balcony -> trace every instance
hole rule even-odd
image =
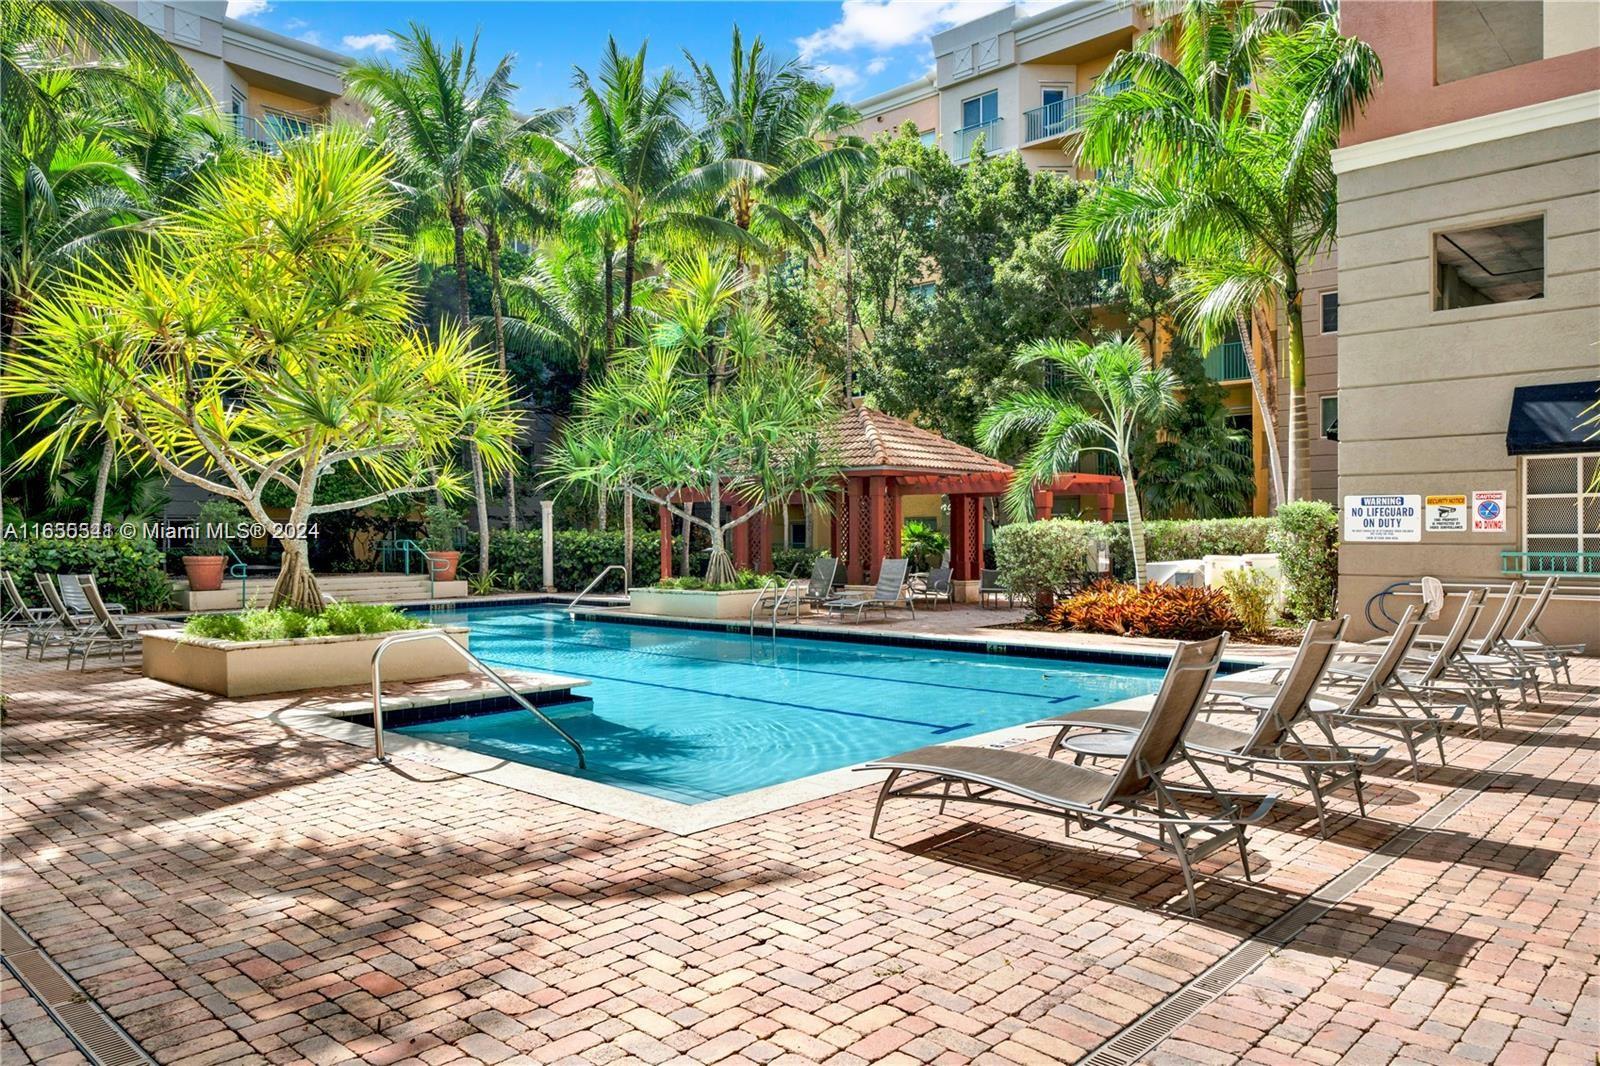
[[[1081,128],[1088,111],[1090,99],[1098,95],[1110,96],[1127,86],[1125,81],[1119,81],[1102,89],[1098,88],[1025,111],[1023,115],[1025,130],[1024,144],[1062,136],[1075,132]]]
[[[267,113],[260,117],[236,113],[230,115],[236,131],[241,138],[269,151],[275,150],[282,142],[310,134],[314,128],[322,124],[320,116],[309,114],[304,115],[285,113]]]
[[[1205,372],[1210,379],[1219,382],[1227,382],[1248,380],[1249,376],[1248,358],[1241,341],[1233,340],[1216,346],[1207,353],[1204,359]]]
[[[977,140],[982,137],[987,152],[994,150],[999,134],[1002,119],[997,118],[992,120],[961,128],[953,131],[951,144],[952,158],[957,162],[965,162],[971,158],[973,148]]]

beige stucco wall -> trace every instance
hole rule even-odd
[[[865,113],[861,121],[850,127],[848,132],[869,138],[885,133],[892,134],[907,122],[914,124],[919,132],[939,129],[939,103],[937,95],[931,92],[926,97],[881,111]]]
[[[1498,578],[1501,550],[1521,550],[1520,463],[1507,455],[1504,440],[1514,386],[1584,380],[1600,373],[1600,118],[1348,170],[1340,178],[1338,285],[1341,293],[1339,494],[1430,494],[1503,489],[1509,494],[1507,533],[1428,533],[1416,544],[1345,544],[1341,550],[1341,606],[1358,620],[1368,596],[1391,581],[1429,574],[1454,582]],[[1433,310],[1432,245],[1436,231],[1518,218],[1543,212],[1546,226],[1546,296],[1542,299],[1437,312]],[[1600,610],[1570,599],[1557,605],[1557,637],[1600,642]]]

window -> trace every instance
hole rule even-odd
[[[309,135],[312,130],[312,124],[306,117],[266,107],[262,123],[272,140],[276,141]]]
[[[1060,105],[1070,94],[1069,89],[1059,86],[1044,86],[1041,91],[1041,106]]]
[[[1331,441],[1337,442],[1339,438],[1338,405],[1337,393],[1323,396],[1320,401],[1321,423],[1321,433],[1322,437]]]
[[[1442,84],[1536,61],[1544,57],[1546,4],[1527,0],[1450,0],[1435,4],[1435,82]]]
[[[1338,333],[1339,296],[1337,291],[1331,292],[1324,292],[1321,296],[1321,329],[1324,334]]]
[[[1435,234],[1434,243],[1435,273],[1435,311],[1441,311],[1481,305],[1543,298],[1544,292],[1545,257],[1544,246],[1544,217],[1540,216],[1523,220]]]
[[[936,296],[937,286],[935,282],[926,282],[909,286],[907,291],[911,298],[924,303],[931,303]]]
[[[935,145],[937,141],[937,131],[932,129],[920,131],[918,135],[921,144],[925,146],[931,147]]]
[[[968,129],[996,121],[998,117],[998,91],[991,91],[982,95],[965,100],[962,104],[962,127]]]
[[[1568,553],[1600,553],[1600,495],[1594,491],[1600,472],[1600,453],[1528,457],[1523,462],[1523,502],[1524,550],[1531,553],[1563,553],[1552,555],[1536,555],[1526,559],[1525,568],[1531,571],[1565,573],[1600,574],[1600,556],[1584,558]]]

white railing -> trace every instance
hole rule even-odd
[[[971,158],[972,151],[978,139],[982,138],[986,154],[996,148],[1002,119],[997,118],[992,120],[961,128],[952,133],[952,159],[960,163]]]

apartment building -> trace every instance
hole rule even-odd
[[[1344,0],[1343,29],[1370,42],[1384,61],[1385,87],[1334,155],[1339,184],[1338,490],[1347,513],[1339,566],[1341,605],[1364,630],[1369,598],[1394,583],[1431,575],[1459,585],[1564,574],[1544,629],[1552,638],[1600,644],[1600,427],[1580,425],[1586,407],[1600,396],[1600,5],[1590,2],[1447,2]]]
[[[1078,165],[1074,134],[1081,128],[1086,100],[1118,52],[1131,48],[1151,27],[1148,7],[1111,0],[1074,0],[1027,16],[1011,5],[932,36],[935,66],[927,76],[855,104],[863,117],[852,131],[867,137],[892,132],[910,121],[928,143],[938,143],[959,163],[969,159],[980,138],[986,152],[1019,152],[1029,167],[1092,181],[1094,174]],[[1310,488],[1313,497],[1333,502],[1337,489],[1337,362],[1338,308],[1336,256],[1332,248],[1304,271],[1308,408],[1311,421]],[[1235,340],[1206,353],[1207,373],[1224,386],[1233,424],[1247,434],[1255,472],[1254,513],[1267,514],[1271,507],[1265,423],[1253,406],[1247,359],[1263,359],[1262,349],[1247,353]],[[1286,386],[1279,400],[1280,451],[1287,451],[1288,401]],[[1128,327],[1107,315],[1097,315],[1097,326],[1110,330]],[[1057,506],[1068,510],[1090,502],[1061,498]],[[1165,346],[1158,341],[1157,359]]]
[[[345,96],[344,72],[353,62],[350,57],[225,16],[227,0],[184,0],[178,3],[155,0],[116,0],[119,5],[170,42],[211,92],[220,110],[230,117],[244,136],[267,145],[303,132],[309,127],[342,117],[357,121],[365,118],[360,106]]]

